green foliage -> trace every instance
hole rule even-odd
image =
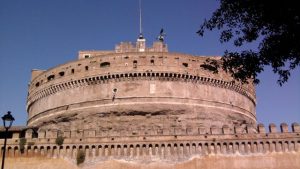
[[[76,161],[77,161],[77,165],[78,165],[84,162],[85,160],[85,154],[84,150],[79,150],[77,154]]]
[[[258,73],[264,70],[264,66],[269,65],[273,68],[273,72],[279,75],[278,83],[281,85],[288,80],[291,71],[300,65],[300,13],[299,15],[300,7],[297,1],[290,1],[286,2],[282,1],[254,0],[233,0],[220,0],[220,7],[215,11],[210,19],[204,21],[197,33],[203,37],[205,30],[211,30],[215,29],[222,30],[220,37],[220,42],[223,43],[232,41],[235,46],[239,47],[247,43],[260,40],[258,51],[246,50],[239,52],[234,52],[226,51],[220,63],[222,69],[232,74],[234,78],[243,82],[247,82],[248,77],[254,79],[255,84],[259,82],[257,78]],[[216,72],[217,66],[208,62],[204,64],[203,68]]]
[[[59,146],[61,146],[64,142],[64,137],[60,136],[58,136],[55,141],[55,143]]]
[[[25,149],[25,145],[27,141],[26,138],[20,138],[19,141],[19,145],[20,151],[23,155]]]

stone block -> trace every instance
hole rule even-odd
[[[295,132],[300,132],[300,125],[297,123],[292,123],[292,131]]]
[[[20,138],[20,133],[13,133],[12,138]]]
[[[59,134],[58,130],[53,130],[51,131],[52,133],[52,137],[50,138],[57,138],[58,136],[58,132]]]
[[[89,135],[87,136],[91,137],[95,137],[96,135],[96,131],[94,130],[90,130],[89,133]]]
[[[206,128],[204,126],[200,126],[198,129],[198,133],[201,134],[206,134]]]
[[[44,130],[39,130],[38,133],[38,138],[46,138],[46,131]]]
[[[86,137],[89,137],[89,130],[85,130],[83,131],[83,135],[86,139]]]
[[[269,126],[269,132],[272,133],[277,133],[277,129],[275,124],[271,123]]]
[[[234,129],[236,134],[241,134],[243,130],[244,129],[240,126],[235,126]]]
[[[220,129],[216,126],[211,126],[210,130],[211,134],[220,134]]]
[[[264,124],[260,123],[260,125],[259,123],[257,127],[258,129],[258,133],[266,133],[266,130]]]
[[[286,133],[284,132],[288,132],[288,125],[285,123],[281,123],[280,126],[281,132]]]
[[[25,134],[25,138],[32,138],[33,130],[31,129],[27,129]]]
[[[256,132],[255,128],[251,125],[250,124],[246,126],[246,132],[249,133],[256,133]]]
[[[186,134],[189,134],[187,135],[192,134],[192,128],[188,127],[187,129],[186,127]]]
[[[78,131],[74,130],[72,131],[71,132],[71,138],[76,138],[77,136],[77,132]]]
[[[66,138],[70,138],[71,136],[71,131],[64,131],[63,137],[64,136]]]
[[[228,125],[224,125],[222,128],[223,134],[230,134],[230,129]]]

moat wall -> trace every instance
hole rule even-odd
[[[43,165],[48,164],[52,167],[56,168],[56,164],[62,163],[65,169],[74,167],[76,163],[76,157],[79,151],[85,152],[85,162],[79,167],[88,168],[181,168],[221,168],[220,165],[224,168],[265,168],[296,169],[300,167],[299,163],[300,147],[300,127],[298,123],[293,123],[290,132],[287,125],[284,123],[280,125],[280,131],[277,131],[277,127],[273,124],[269,125],[268,132],[261,123],[255,130],[244,129],[236,126],[234,132],[230,133],[228,127],[219,128],[211,127],[210,132],[196,135],[150,135],[123,137],[119,136],[113,137],[77,137],[65,138],[63,145],[59,146],[55,143],[55,137],[51,138],[32,138],[29,132],[26,132],[27,142],[22,151],[19,144],[20,138],[15,138],[9,139],[6,154],[9,159],[17,159],[13,162],[7,162],[11,165],[27,165],[35,167],[41,167],[44,169]],[[51,166],[50,163],[56,163]],[[222,131],[221,133],[216,131]]]

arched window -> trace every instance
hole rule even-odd
[[[133,63],[133,68],[137,68],[137,60],[134,60]]]
[[[110,67],[110,62],[102,62],[100,65],[101,68]]]
[[[181,64],[185,67],[188,67],[188,63],[183,63]]]
[[[84,58],[90,58],[90,54],[86,54],[85,53]]]
[[[60,77],[61,76],[64,76],[65,72],[63,71],[59,72]]]
[[[51,75],[47,77],[47,80],[50,81],[54,79],[55,77],[55,75]]]

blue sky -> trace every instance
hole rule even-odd
[[[0,0],[0,115],[10,110],[16,118],[15,125],[25,125],[27,117],[25,106],[27,94],[27,89],[32,69],[47,69],[66,62],[76,59],[78,50],[106,50],[113,49],[116,44],[122,41],[130,41],[135,42],[139,31],[138,0],[40,0]],[[199,55],[207,55],[211,56],[222,55],[225,50],[240,50],[229,44],[221,44],[218,39],[219,35],[217,31],[207,32],[202,39],[195,33],[205,18],[209,18],[214,10],[218,7],[218,1],[206,0],[142,0],[143,12],[143,31],[149,46],[155,39],[162,27],[167,34],[166,41],[171,52],[178,52]],[[291,123],[300,121],[300,69],[293,71],[290,80],[282,87],[276,84],[277,76],[273,74],[270,68],[266,68],[265,72],[260,75],[261,82],[257,87],[257,121],[265,124],[274,123],[278,125],[282,122]],[[250,47],[255,49],[258,43],[248,44],[244,48]]]

